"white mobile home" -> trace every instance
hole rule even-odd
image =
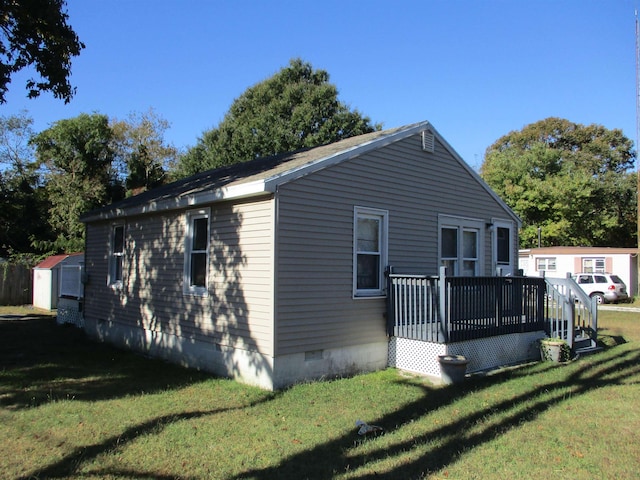
[[[573,274],[581,272],[590,273],[612,273],[617,275],[625,282],[630,296],[637,296],[638,272],[638,248],[585,247],[572,247],[556,246],[519,250],[519,267],[525,275],[532,276],[565,277],[567,273]]]

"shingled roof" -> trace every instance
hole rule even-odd
[[[134,214],[188,207],[203,203],[233,198],[247,197],[274,191],[276,185],[304,175],[395,141],[425,129],[433,129],[428,122],[421,122],[412,125],[368,133],[325,145],[267,157],[206,171],[148,191],[87,213],[81,217],[81,221],[88,222],[95,220],[128,216]]]
[[[477,173],[471,168],[464,161],[427,120],[405,126],[366,134],[349,138],[330,144],[257,159],[207,171],[194,175],[84,214],[80,220],[86,223],[148,213],[189,208],[224,200],[254,197],[276,192],[277,186],[385,146],[426,130],[432,133],[441,145],[485,188],[488,193],[510,213],[519,225],[520,221],[499,196],[485,184]]]

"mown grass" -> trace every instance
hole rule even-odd
[[[536,363],[468,379],[464,384],[446,387],[433,385],[426,379],[390,370],[343,379],[299,385],[281,392],[268,392],[89,342],[73,327],[57,327],[51,317],[37,315],[0,321],[0,438],[0,470],[2,478],[139,479],[232,479],[497,478],[637,478],[640,460],[640,313],[601,311],[600,318],[602,352],[562,365]],[[358,418],[384,427],[384,434],[370,438],[358,437],[355,422]]]

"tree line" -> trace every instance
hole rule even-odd
[[[83,213],[169,182],[213,168],[331,142],[380,129],[380,125],[338,100],[338,90],[329,80],[328,74],[299,59],[295,59],[271,77],[249,88],[238,98],[217,127],[203,133],[194,146],[182,153],[163,139],[170,123],[154,112],[134,113],[124,120],[110,119],[104,114],[82,114],[74,118],[61,120],[39,134],[32,130],[33,121],[25,111],[20,115],[0,118],[0,257],[27,258],[40,257],[55,253],[81,251],[84,247],[84,227],[78,218]]]
[[[525,126],[522,130],[510,132],[497,140],[487,149],[480,173],[484,179],[522,219],[523,226],[520,232],[520,244],[523,249],[540,246],[590,246],[637,247],[638,176],[634,169],[636,154],[632,141],[619,129],[608,129],[598,124],[582,125],[564,119],[551,117]]]
[[[165,164],[176,158],[177,150],[163,141],[163,134],[169,124],[151,110],[143,114],[133,114],[125,120],[110,119],[102,114],[83,114],[71,119],[60,120],[44,131],[37,133],[32,130],[33,120],[26,112],[8,117],[0,117],[0,257],[31,258],[55,253],[80,251],[84,249],[84,228],[78,217],[84,212],[119,200],[138,191],[154,187],[163,183],[166,177]]]
[[[84,228],[79,218],[82,213],[183,177],[214,168],[266,156],[325,144],[382,128],[338,99],[338,88],[329,81],[329,74],[297,58],[271,77],[251,87],[236,99],[218,126],[201,134],[194,146],[181,153],[163,139],[170,123],[151,110],[119,120],[95,113],[58,121],[41,133],[32,131],[33,120],[25,113],[0,119],[0,258],[33,259],[55,253],[79,251],[84,248]],[[556,245],[630,247],[637,246],[638,175],[634,170],[636,155],[632,141],[618,129],[610,130],[598,124],[583,125],[552,116],[508,133],[487,148],[480,170],[481,177],[522,218],[521,248]],[[4,103],[12,74],[30,65],[40,77],[28,79],[25,86],[31,99],[46,91],[69,103],[76,90],[69,82],[71,59],[79,55],[84,46],[67,22],[66,0],[31,0],[27,2],[0,2],[0,103]]]

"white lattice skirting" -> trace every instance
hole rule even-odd
[[[56,320],[58,324],[72,324],[79,328],[83,328],[84,324],[84,319],[80,300],[61,297],[58,299]]]
[[[471,373],[539,359],[540,355],[537,341],[545,336],[544,331],[504,335],[449,344],[441,344],[403,338],[393,337],[389,343],[389,366],[408,371],[440,378],[441,374],[438,356],[443,355],[463,355],[468,359],[467,373]]]

